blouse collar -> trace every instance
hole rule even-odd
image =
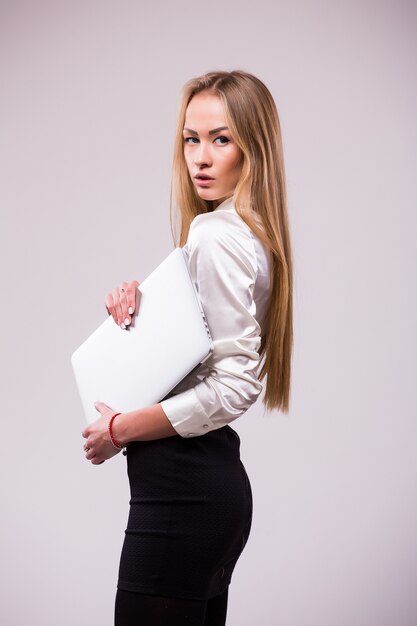
[[[233,207],[233,196],[230,196],[230,197],[226,199],[213,210],[216,211],[221,209],[224,209]]]

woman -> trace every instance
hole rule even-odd
[[[240,458],[240,438],[229,424],[245,412],[256,400],[263,388],[261,381],[268,373],[264,399],[265,408],[288,412],[292,342],[292,264],[286,200],[283,154],[278,114],[271,94],[259,79],[244,71],[212,72],[188,81],[183,89],[174,151],[173,174],[174,191],[181,215],[180,245],[186,250],[189,269],[201,299],[214,344],[212,357],[193,371],[158,404],[123,414],[99,401],[95,406],[102,416],[84,430],[86,458],[96,465],[125,449],[131,493],[130,510],[120,562],[115,609],[115,626],[186,626],[221,626],[225,624],[228,594],[233,569],[248,540],[252,518],[252,494],[249,480]],[[126,330],[136,307],[137,281],[124,282],[105,297],[106,308],[117,324]]]

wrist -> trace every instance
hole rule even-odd
[[[129,442],[126,425],[127,420],[126,419],[127,413],[119,413],[113,420],[111,424],[111,430],[109,427],[109,432],[113,437],[116,443],[123,447]],[[110,421],[109,424],[110,427]]]

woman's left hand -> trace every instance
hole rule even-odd
[[[121,451],[116,448],[111,441],[108,426],[110,419],[117,411],[100,401],[95,401],[95,407],[101,415],[97,420],[87,426],[82,433],[82,437],[87,438],[84,446],[85,458],[95,465],[103,463],[106,459],[110,459]]]

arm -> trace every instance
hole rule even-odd
[[[263,388],[256,375],[259,362],[260,327],[255,317],[256,307],[253,294],[257,273],[257,261],[251,232],[238,216],[223,211],[221,215],[210,214],[198,216],[192,223],[187,244],[189,270],[197,288],[208,322],[214,345],[213,353],[206,362],[210,372],[201,382],[154,405],[118,415],[113,424],[113,436],[123,445],[131,441],[157,439],[177,435],[188,437],[203,435],[228,423],[242,415],[256,400]],[[88,438],[86,445],[90,450],[86,456],[94,464],[114,453],[107,430],[108,421],[116,409],[102,405],[103,417],[84,431],[83,436]]]
[[[168,437],[178,434],[167,419],[159,403],[154,405],[134,411],[118,414],[113,422],[112,428],[113,436],[123,447],[130,441],[156,439]],[[86,427],[81,434],[86,440],[84,446],[85,458],[95,465],[101,464],[106,460],[116,455],[123,448],[117,449],[111,440],[108,425],[112,416],[116,413],[115,409],[100,401],[95,401],[95,407],[102,415]]]
[[[151,406],[120,414],[115,418],[112,429],[114,436],[118,442],[124,445],[131,441],[141,441],[157,439],[178,435],[162,408],[160,402]]]
[[[256,319],[256,305],[253,295],[258,270],[256,253],[251,231],[236,213],[223,212],[200,215],[192,223],[187,244],[189,270],[198,291],[214,343],[214,352],[206,362],[210,373],[194,387],[160,401],[161,407],[178,434],[185,437],[198,436],[225,425],[242,415],[256,400],[263,388],[257,376],[261,338],[261,329]]]
[[[220,427],[242,415],[257,398],[262,389],[256,373],[259,360],[260,328],[255,318],[256,305],[253,299],[253,291],[257,274],[257,262],[251,232],[237,215],[214,214],[202,216],[194,221],[191,227],[187,244],[189,270],[197,288],[203,309],[206,315],[214,345],[213,353],[207,362],[211,372],[203,381],[191,388],[165,399],[154,405],[119,415],[115,420],[113,427],[114,436],[123,446],[130,441],[156,439],[179,434],[184,437],[198,436]]]

